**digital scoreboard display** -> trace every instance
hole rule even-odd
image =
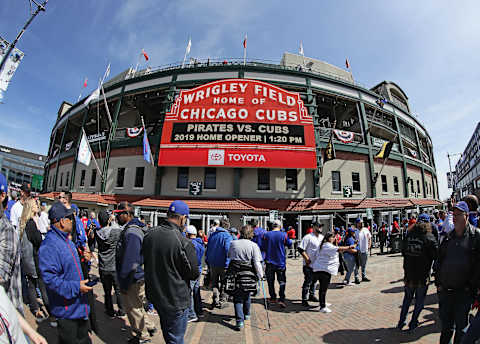
[[[162,134],[159,156],[159,166],[209,166],[275,168],[316,168],[314,131],[312,118],[307,112],[298,93],[284,90],[276,86],[264,82],[247,79],[229,79],[209,83],[193,89],[182,91],[173,104],[170,112],[166,114]]]

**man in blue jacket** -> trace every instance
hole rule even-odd
[[[232,237],[228,231],[230,225],[228,220],[222,219],[220,222],[220,226],[210,235],[207,246],[206,255],[206,263],[209,265],[211,277],[211,281],[213,285],[213,299],[211,308],[222,308],[226,303],[226,297],[224,291],[223,281],[225,278],[225,273],[229,263],[228,252],[232,241]]]
[[[287,234],[281,231],[282,225],[281,220],[274,220],[272,225],[273,229],[264,235],[262,245],[265,252],[266,271],[266,275],[270,297],[270,301],[273,303],[277,303],[274,281],[275,283],[275,275],[277,276],[277,280],[279,283],[279,298],[278,303],[282,308],[286,308],[285,299],[286,277],[286,263],[285,246],[292,247],[292,241],[289,239]]]
[[[39,268],[46,287],[52,314],[57,318],[59,343],[91,343],[88,333],[88,325],[89,307],[86,294],[93,289],[87,285],[81,270],[79,258],[75,246],[68,236],[72,233],[73,211],[59,202],[55,202],[49,211],[49,218],[51,222],[51,229],[47,234],[39,250]]]
[[[144,272],[143,268],[144,260],[142,253],[142,247],[144,236],[147,230],[147,226],[134,216],[134,211],[132,205],[127,202],[121,202],[114,211],[116,215],[118,223],[124,227],[119,239],[116,250],[116,270],[125,313],[126,313],[133,332],[129,342],[135,344],[142,343],[146,343],[150,341],[146,332],[152,337],[156,331],[156,328],[149,318],[143,306],[145,299],[145,289]]]

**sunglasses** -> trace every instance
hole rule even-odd
[[[72,223],[74,220],[74,216],[73,215],[69,215],[65,217],[63,218],[65,219],[69,219]]]

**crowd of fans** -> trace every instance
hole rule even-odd
[[[442,328],[440,342],[448,344],[455,332],[454,343],[472,343],[480,337],[480,315],[474,319],[467,331],[469,310],[480,289],[480,272],[476,263],[480,257],[480,233],[478,229],[478,198],[469,195],[446,211],[435,212],[433,216],[426,214],[400,222],[396,218],[391,227],[364,224],[363,218],[357,218],[350,227],[326,229],[323,224],[314,221],[307,235],[297,242],[295,228],[284,229],[280,220],[273,221],[269,229],[261,228],[255,220],[237,230],[231,227],[228,219],[216,220],[206,233],[188,224],[189,208],[182,200],[170,203],[166,219],[153,228],[136,216],[132,204],[120,202],[112,212],[101,211],[97,214],[83,212],[73,203],[71,192],[62,192],[46,213],[46,205],[31,197],[28,185],[22,186],[19,197],[12,191],[8,199],[8,186],[4,176],[0,175],[0,307],[2,324],[13,343],[26,343],[26,336],[32,343],[43,344],[47,341],[24,321],[24,304],[28,305],[37,322],[46,322],[57,328],[59,343],[91,343],[90,332],[98,332],[93,286],[100,281],[105,294],[104,311],[108,317],[127,317],[131,332],[128,343],[148,343],[157,331],[149,309],[154,308],[159,315],[162,334],[166,343],[182,343],[188,322],[201,321],[205,314],[200,287],[213,289],[210,309],[223,308],[231,301],[234,305],[236,330],[241,331],[250,317],[251,296],[263,291],[266,309],[275,305],[287,309],[287,257],[299,253],[303,259],[302,305],[306,308],[315,302],[323,314],[333,312],[327,300],[327,292],[332,276],[342,273],[345,287],[368,282],[367,265],[372,245],[379,245],[381,251],[399,241],[404,260],[405,293],[397,329],[405,328],[409,305],[415,298],[415,307],[408,327],[411,332],[419,325],[418,318],[423,307],[429,283],[434,280],[437,290]],[[94,263],[98,267],[99,279],[90,271]],[[264,281],[268,288],[269,297],[267,302]]]

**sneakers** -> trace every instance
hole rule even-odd
[[[330,313],[333,311],[331,310],[327,307],[323,307],[325,308],[321,308],[320,311],[322,313]]]
[[[356,285],[352,282],[344,281],[345,285],[348,286],[353,286]]]
[[[188,318],[188,322],[190,323],[191,322],[197,322],[198,321],[198,317],[190,317],[192,318]]]
[[[236,324],[235,330],[237,331],[241,331],[244,327],[244,322],[242,321],[238,322]]]
[[[357,278],[355,278],[355,284],[360,284],[361,283],[359,279]]]
[[[302,306],[306,307],[310,307],[310,306],[307,301],[308,300],[302,300]]]
[[[250,321],[251,316],[249,315],[244,315],[244,320],[248,321],[249,319]]]
[[[313,295],[311,295],[308,300],[308,301],[315,302],[319,302],[319,300]]]
[[[279,304],[281,308],[286,308],[287,306],[285,302],[283,301],[278,301],[278,305]]]
[[[362,280],[362,282],[370,282],[371,280],[366,277],[363,277]]]

